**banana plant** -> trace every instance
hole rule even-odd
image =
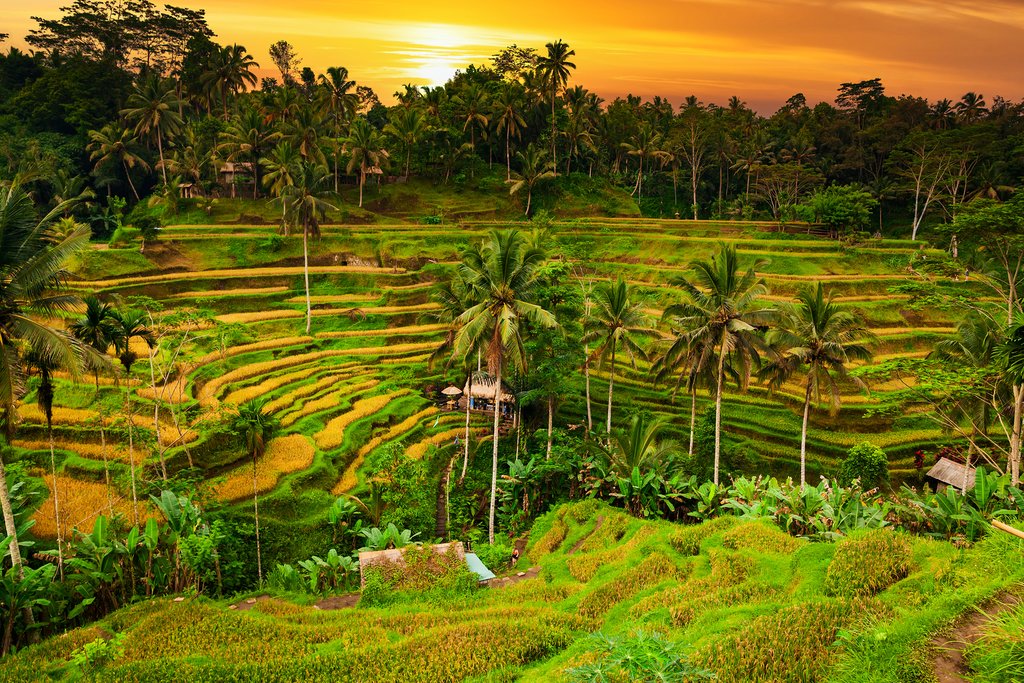
[[[6,655],[11,651],[14,641],[15,628],[19,621],[24,622],[23,615],[27,611],[34,615],[40,608],[49,607],[51,603],[49,596],[56,571],[56,565],[45,564],[37,568],[23,566],[23,576],[13,566],[0,574],[0,614],[4,620],[2,645],[0,645],[0,656]],[[0,552],[7,552],[11,537],[0,540]],[[32,628],[43,628],[48,622],[37,618]],[[28,625],[22,622],[18,630],[20,637],[28,631]]]

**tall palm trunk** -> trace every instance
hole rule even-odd
[[[528,200],[525,212],[525,216],[529,217],[531,204],[532,200],[532,185],[528,183]]]
[[[462,469],[458,483],[461,485],[466,475],[468,465],[470,430],[470,405],[472,393],[472,384],[473,374],[470,370],[468,382],[467,393],[464,397],[465,401],[465,428],[464,451],[464,457]]]
[[[721,445],[721,411],[723,387],[725,356],[726,351],[725,344],[725,339],[723,334],[722,344],[719,361],[716,384],[716,403],[715,426],[714,465],[714,473],[713,480],[716,487],[719,482],[719,476]]]
[[[105,429],[103,423],[104,416],[101,413],[100,418],[101,450],[104,463],[105,482],[108,501],[108,510],[112,520],[114,513],[113,504],[113,499],[110,478],[109,463],[105,435]]]
[[[159,396],[156,385],[155,376],[155,348],[150,346],[150,363],[151,383],[154,399],[154,415],[153,417],[158,456],[161,468],[163,481],[167,481],[168,477],[160,428],[159,419]]]
[[[511,182],[510,150],[510,133],[509,128],[506,124],[506,153],[507,175],[506,182]]]
[[[133,408],[130,396],[129,386],[130,380],[130,375],[126,370],[126,379],[125,396],[127,412],[127,423],[129,447],[129,459],[133,506],[133,522],[137,526],[139,521],[135,461],[134,452],[134,425],[132,412]]]
[[[262,585],[262,574],[261,551],[260,532],[258,510],[257,470],[256,465],[256,456],[254,452],[253,457],[253,469],[254,515],[257,558],[258,583]]]
[[[52,426],[48,418],[47,423],[48,440],[51,464],[51,474],[53,482],[53,497],[55,520],[55,525],[58,555],[58,573],[61,581],[63,581],[63,540],[61,528],[58,485],[55,462],[54,444],[52,432]]]
[[[359,208],[362,208],[363,204],[363,193],[365,182],[366,176],[365,171],[361,170],[360,174],[359,193]]]
[[[553,406],[554,400],[553,396],[549,396],[547,401],[548,405],[547,443],[546,452],[546,459],[550,460],[551,456],[553,440]]]
[[[691,412],[688,455],[692,457],[694,452],[695,425],[696,415],[696,386],[694,386],[691,391]]]
[[[304,267],[304,276],[306,307],[306,334],[309,335],[311,328],[311,302],[309,282],[308,247],[308,226],[303,225],[303,245]]]
[[[611,357],[609,377],[608,402],[607,407],[607,414],[606,433],[610,435],[612,422],[613,388],[615,364],[615,346],[613,342]]]
[[[166,166],[162,146],[162,136],[158,133],[157,135],[158,151],[163,181],[165,188],[168,184],[166,170]]]
[[[137,190],[132,181],[130,175],[130,169],[127,163],[123,161],[123,166],[125,170],[126,178],[136,200],[136,201],[140,201],[140,197]]]
[[[806,445],[810,405],[811,401],[811,381],[808,376],[805,397],[802,425],[800,455],[800,478],[801,490],[806,486]]]
[[[23,581],[24,577],[23,561],[20,550],[19,539],[14,517],[2,454],[0,454],[0,506],[2,510],[5,532],[11,539],[8,549],[11,559],[12,566],[18,579]],[[13,621],[8,622],[9,628],[5,630],[3,642],[0,648],[0,656],[10,653]],[[31,627],[34,623],[34,617],[31,609],[25,608],[23,613],[26,624]]]
[[[1014,410],[1011,439],[1010,468],[1012,486],[1017,486],[1020,481],[1020,469],[1022,438],[1022,417],[1024,417],[1024,383],[1013,386],[1014,404]]]
[[[498,463],[499,429],[501,394],[502,364],[503,359],[502,354],[499,354],[497,365],[494,410],[492,454],[492,470],[490,496],[490,502],[488,534],[490,544],[495,543],[495,527],[496,493]]]
[[[555,174],[557,175],[556,138],[555,100],[557,93],[557,86],[553,85],[551,103],[551,133],[552,155],[552,164]]]

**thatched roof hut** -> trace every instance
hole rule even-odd
[[[464,395],[473,399],[493,400],[495,395],[495,377],[489,373],[485,372],[472,372],[472,383],[467,379],[463,389]],[[501,402],[506,403],[514,403],[516,398],[506,383],[502,382]]]
[[[966,490],[972,489],[975,484],[975,468],[944,457],[939,459],[933,467],[928,471],[926,476],[938,483],[951,486],[958,490],[964,490],[964,478],[966,477]]]

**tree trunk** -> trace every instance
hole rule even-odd
[[[304,267],[304,276],[306,307],[306,334],[309,335],[311,328],[311,302],[309,282],[308,247],[308,226],[303,225],[303,245]]]
[[[131,179],[130,174],[130,169],[127,163],[123,161],[123,165],[126,174],[126,178],[135,198],[137,202],[141,200],[137,190],[134,185]]]
[[[696,388],[695,386],[691,392],[691,413],[688,455],[692,457],[694,452],[695,425],[696,413]]]
[[[1019,384],[1013,387],[1014,401],[1014,412],[1011,439],[1011,448],[1010,459],[1011,485],[1017,487],[1020,481],[1021,442],[1022,440],[1022,414],[1024,414],[1024,384]]]
[[[258,584],[262,584],[262,575],[261,548],[258,509],[257,473],[256,462],[256,457],[254,453],[253,460],[253,480],[254,502],[254,512],[255,530],[257,557]]]
[[[553,83],[551,103],[551,122],[552,166],[556,175],[557,175],[556,138],[555,100],[557,92],[557,88]]]
[[[528,187],[528,200],[525,213],[525,217],[529,217],[532,198],[532,187]]]
[[[166,465],[164,457],[164,450],[159,426],[159,393],[158,395],[155,379],[155,348],[150,346],[150,363],[151,383],[154,399],[154,427],[158,454],[163,480],[167,481],[168,477]]]
[[[496,493],[498,462],[499,432],[500,408],[501,400],[502,354],[499,355],[496,372],[496,383],[494,409],[492,456],[492,469],[488,533],[489,543],[493,545],[495,541],[495,527]]]
[[[129,459],[132,490],[133,510],[133,518],[135,526],[139,525],[138,505],[134,451],[134,427],[132,411],[132,405],[129,390],[130,374],[126,373],[126,388],[125,392],[126,404],[128,414],[127,425],[129,440]]]
[[[162,137],[158,131],[157,137],[159,158],[160,158],[161,171],[163,179],[164,184],[165,188],[168,184],[166,172],[166,166],[163,153],[162,146]]]
[[[548,396],[548,407],[547,443],[546,450],[546,459],[550,460],[551,456],[553,439],[553,396]]]
[[[714,473],[713,480],[716,487],[719,483],[719,476],[721,445],[721,410],[723,386],[725,354],[724,333],[721,347],[716,385],[716,404],[715,427],[714,468]]]
[[[811,387],[810,378],[808,378],[806,389],[802,425],[800,455],[800,469],[801,491],[806,485],[806,444],[811,396]]]
[[[506,182],[509,183],[511,182],[510,157],[510,133],[509,128],[506,124],[506,153],[507,173],[507,177]]]
[[[470,371],[467,386],[467,394],[464,396],[466,413],[465,426],[464,453],[464,459],[461,474],[458,483],[461,485],[466,475],[468,464],[470,433],[470,404],[472,392],[472,371]]]
[[[615,362],[615,346],[613,342],[610,366],[608,396],[607,415],[606,432],[610,436],[612,421],[613,389]]]
[[[361,170],[360,174],[359,195],[359,208],[362,208],[363,204],[363,192],[365,181],[365,172]]]
[[[19,580],[24,578],[22,561],[17,530],[15,523],[9,491],[6,478],[6,473],[1,452],[0,455],[0,506],[2,510],[5,530],[7,536],[12,538],[8,549],[13,567]]]
[[[101,450],[103,455],[105,479],[106,488],[108,500],[108,510],[112,520],[114,514],[112,493],[110,481],[109,462],[107,452],[105,436],[105,429],[103,425],[103,416],[101,413],[100,420]]]
[[[58,572],[60,580],[63,581],[64,576],[63,569],[63,541],[61,529],[59,502],[58,483],[55,462],[54,445],[52,431],[52,426],[48,421],[47,427],[51,467],[51,474],[53,482],[53,491],[52,491],[54,506],[56,535],[58,555]]]

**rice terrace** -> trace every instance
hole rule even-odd
[[[261,49],[267,25],[283,18],[256,1],[243,17],[214,0],[207,7],[73,0],[68,7],[19,9],[0,54],[0,610],[0,681],[297,681],[1009,683],[1024,681],[1024,491],[1020,483],[1024,382],[1024,103],[979,93],[1008,86],[998,68],[957,100],[937,96],[959,81],[929,81],[949,56],[908,57],[897,42],[843,58],[880,77],[820,86],[821,74],[798,64],[819,47],[782,62],[808,90],[794,95],[722,64],[676,65],[670,81],[634,54],[641,44],[588,16],[576,41],[508,40],[508,30],[423,18],[411,6],[386,19],[373,7]],[[959,36],[978,18],[955,7],[924,14],[820,6],[805,19],[867,41],[861,28]],[[358,30],[382,61],[316,41]],[[675,26],[682,3],[650,3],[635,21]],[[1017,25],[992,22],[992,50],[1019,41]],[[318,22],[300,0],[280,30]],[[751,88],[751,103],[721,93],[722,82]],[[788,9],[748,8],[763,21],[786,19]],[[557,10],[543,28],[559,34],[569,22]],[[719,48],[732,59],[781,59]],[[620,58],[625,81],[607,75]]]

